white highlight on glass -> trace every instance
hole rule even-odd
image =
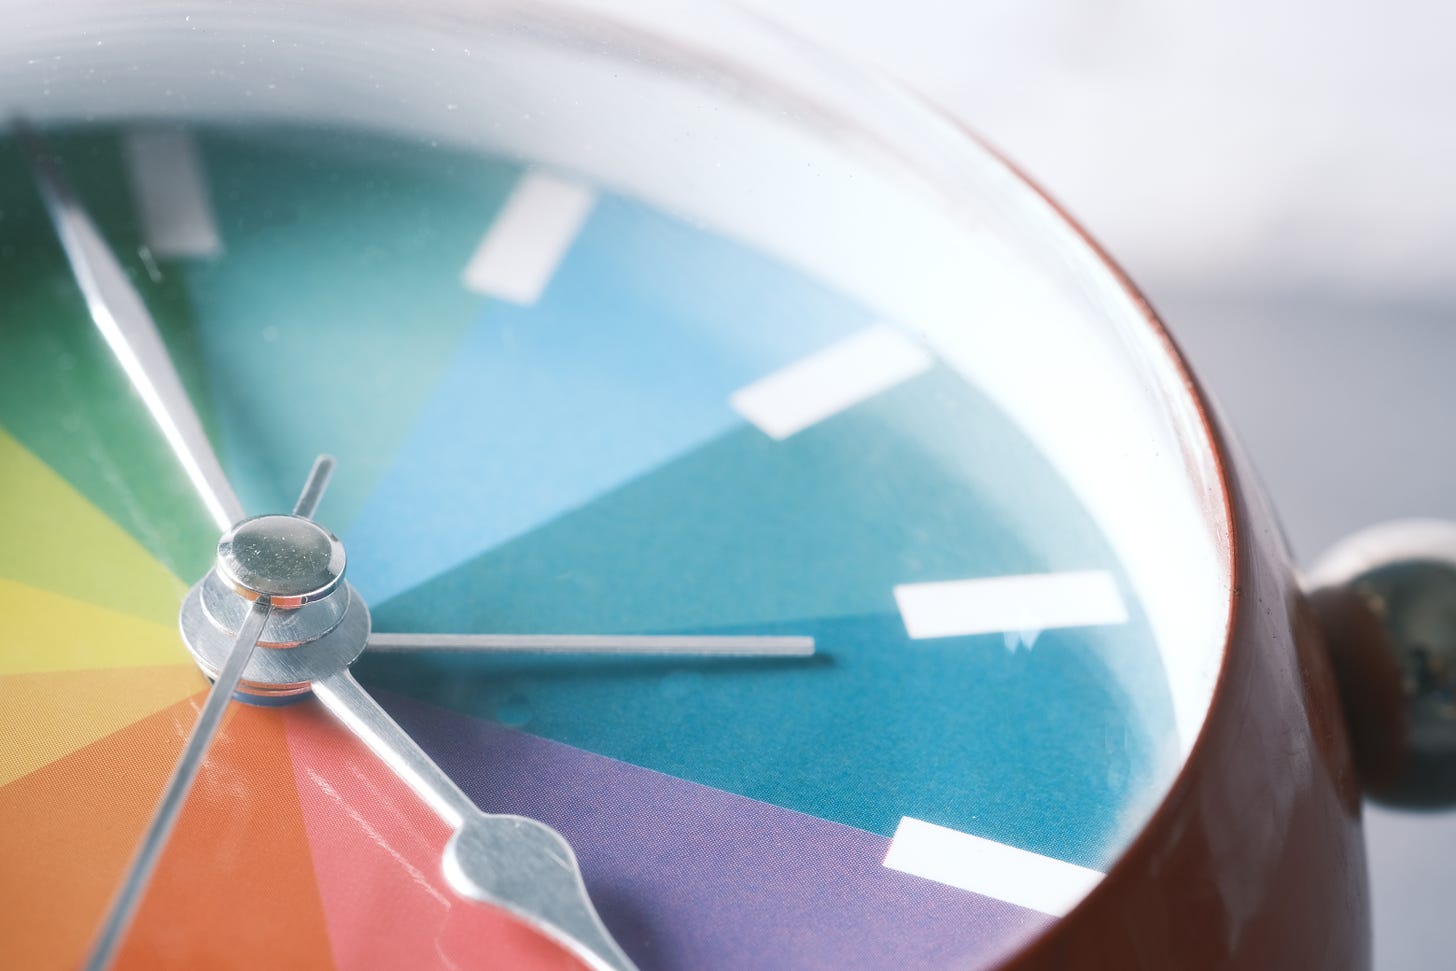
[[[1104,570],[1004,576],[900,585],[892,591],[909,636],[914,639],[960,636],[997,632],[1018,632],[1017,643],[1030,649],[1038,631],[1055,628],[1126,623],[1128,614],[1114,578]]]
[[[123,139],[123,150],[132,193],[140,219],[145,243],[153,256],[167,258],[211,258],[222,252],[222,243],[211,202],[207,177],[194,141],[188,132],[180,130],[139,130],[128,132]]]
[[[524,305],[534,304],[539,299],[580,230],[595,202],[595,194],[584,185],[539,172],[524,174],[463,271],[463,283],[469,290]]]
[[[774,439],[785,438],[868,399],[927,370],[933,362],[929,352],[891,327],[882,325],[859,332],[734,392],[729,400],[734,410]]]
[[[1098,871],[905,816],[899,823],[883,863],[888,868],[1057,917],[1065,916],[1105,875]]]

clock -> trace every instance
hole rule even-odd
[[[0,140],[0,953],[14,967],[479,967],[529,969],[1367,967],[1369,934],[1359,810],[1362,789],[1437,799],[1442,749],[1409,728],[1448,717],[1442,665],[1416,686],[1399,666],[1441,593],[1421,544],[1363,539],[1301,589],[1259,487],[1148,305],[1095,244],[1001,158],[920,102],[726,8],[705,5],[690,18],[633,3],[75,3],[9,4],[0,103],[15,120]]]

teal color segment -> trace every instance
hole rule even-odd
[[[1125,808],[1158,779],[1170,757],[1171,709],[1152,638],[1134,604],[1132,623],[1116,627],[1047,631],[1031,650],[1010,651],[1001,635],[909,641],[891,596],[896,583],[1083,568],[1118,568],[1076,500],[1001,414],[955,376],[939,369],[779,443],[744,427],[534,532],[374,608],[378,630],[723,632],[811,634],[820,656],[808,661],[709,661],[597,659],[367,659],[362,673],[373,684],[416,694],[602,754],[888,836],[905,814],[1087,865],[1103,865],[1120,837]]]
[[[733,391],[871,323],[866,311],[761,255],[622,198],[601,198],[538,304],[527,308],[493,301],[469,336],[409,438],[345,537],[354,560],[353,581],[371,602],[382,600],[541,525],[739,425],[728,401]]]
[[[188,278],[219,421],[224,464],[249,512],[289,509],[316,453],[330,452],[340,461],[320,515],[337,530],[353,517],[375,480],[390,462],[455,353],[458,342],[478,316],[482,300],[459,284],[461,271],[514,184],[518,169],[509,163],[373,138],[254,131],[244,135],[216,132],[198,134],[225,251],[216,261],[188,266]]]

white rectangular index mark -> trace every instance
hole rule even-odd
[[[583,185],[538,172],[531,172],[522,177],[465,267],[462,278],[469,290],[526,305],[537,302],[579,231],[595,202],[595,194]]]
[[[863,330],[734,392],[729,399],[733,409],[768,435],[781,440],[866,400],[929,369],[933,361],[927,350],[888,326],[882,325]]]
[[[1003,576],[895,586],[893,593],[909,637],[917,639],[1012,631],[1038,631],[1055,628],[1126,623],[1128,615],[1114,579],[1106,570]]]
[[[1083,898],[1103,877],[1102,872],[905,816],[899,823],[883,863],[885,867],[1058,917],[1063,916]]]
[[[210,200],[207,180],[195,143],[188,132],[177,130],[135,130],[127,133],[122,142],[131,188],[146,245],[154,256],[168,258],[206,258],[218,255],[223,247]]]

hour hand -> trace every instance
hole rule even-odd
[[[313,694],[433,809],[454,832],[444,854],[443,868],[448,881],[461,896],[503,908],[565,946],[597,971],[635,971],[635,966],[607,932],[589,899],[573,850],[559,833],[542,823],[521,816],[484,814],[345,669],[312,682]]]

